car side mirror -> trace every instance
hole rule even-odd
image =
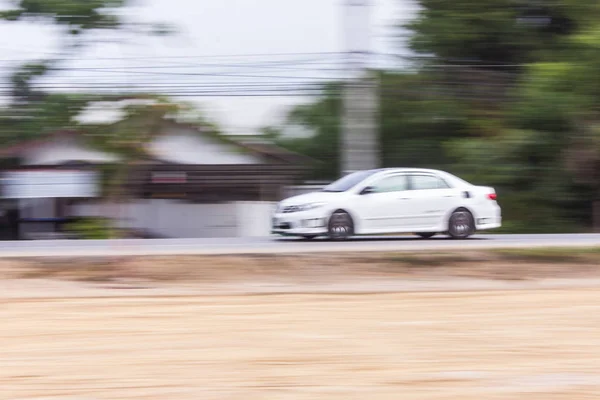
[[[360,195],[365,195],[370,194],[375,192],[375,191],[374,187],[368,186],[369,187],[365,187],[360,193]]]

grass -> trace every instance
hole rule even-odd
[[[455,254],[449,253],[437,253],[425,255],[419,255],[400,253],[402,254],[395,254],[388,257],[387,260],[393,263],[398,263],[408,267],[440,267],[460,263],[462,264],[480,261],[480,258],[465,256],[459,253]]]
[[[354,276],[400,276],[410,270],[410,274],[422,272],[454,276],[483,276],[495,279],[519,279],[526,276],[533,277],[543,276],[547,277],[573,275],[584,272],[594,274],[596,266],[600,267],[600,247],[583,248],[534,248],[431,252],[360,253],[305,255],[282,254],[274,255],[140,257],[90,257],[0,260],[0,278],[49,279],[88,282],[108,282],[123,279],[131,279],[158,282],[206,282],[213,281],[228,282],[251,279],[266,280],[281,279],[294,281],[300,279],[344,279]]]
[[[416,268],[430,268],[457,265],[468,265],[476,263],[508,262],[522,264],[596,264],[600,266],[600,247],[584,248],[554,248],[492,249],[480,251],[462,251],[458,250],[449,252],[421,254],[417,253],[395,253],[386,255],[386,259],[393,264],[400,264],[405,267]]]
[[[499,249],[489,250],[489,253],[498,257],[504,260],[532,263],[565,263],[588,262],[600,262],[600,247],[590,247],[588,248],[534,248],[512,249]]]

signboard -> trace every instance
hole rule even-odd
[[[11,199],[48,198],[86,198],[97,197],[99,193],[98,174],[93,171],[65,170],[24,170],[22,171],[8,171],[3,173],[0,182],[0,186],[2,194],[2,198]]]

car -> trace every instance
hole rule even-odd
[[[272,220],[272,234],[300,237],[308,239],[324,236],[334,240],[344,240],[356,235],[372,235],[410,233],[427,239],[441,233],[448,235],[454,239],[466,239],[476,232],[501,227],[501,209],[497,201],[497,193],[493,187],[473,185],[458,177],[447,172],[430,169],[398,168],[385,168],[353,172],[330,184],[321,190],[288,198],[278,204]]]

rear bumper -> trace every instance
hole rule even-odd
[[[476,221],[476,229],[481,230],[496,229],[502,227],[502,221],[501,210],[498,206],[492,215],[483,215],[477,216]]]

